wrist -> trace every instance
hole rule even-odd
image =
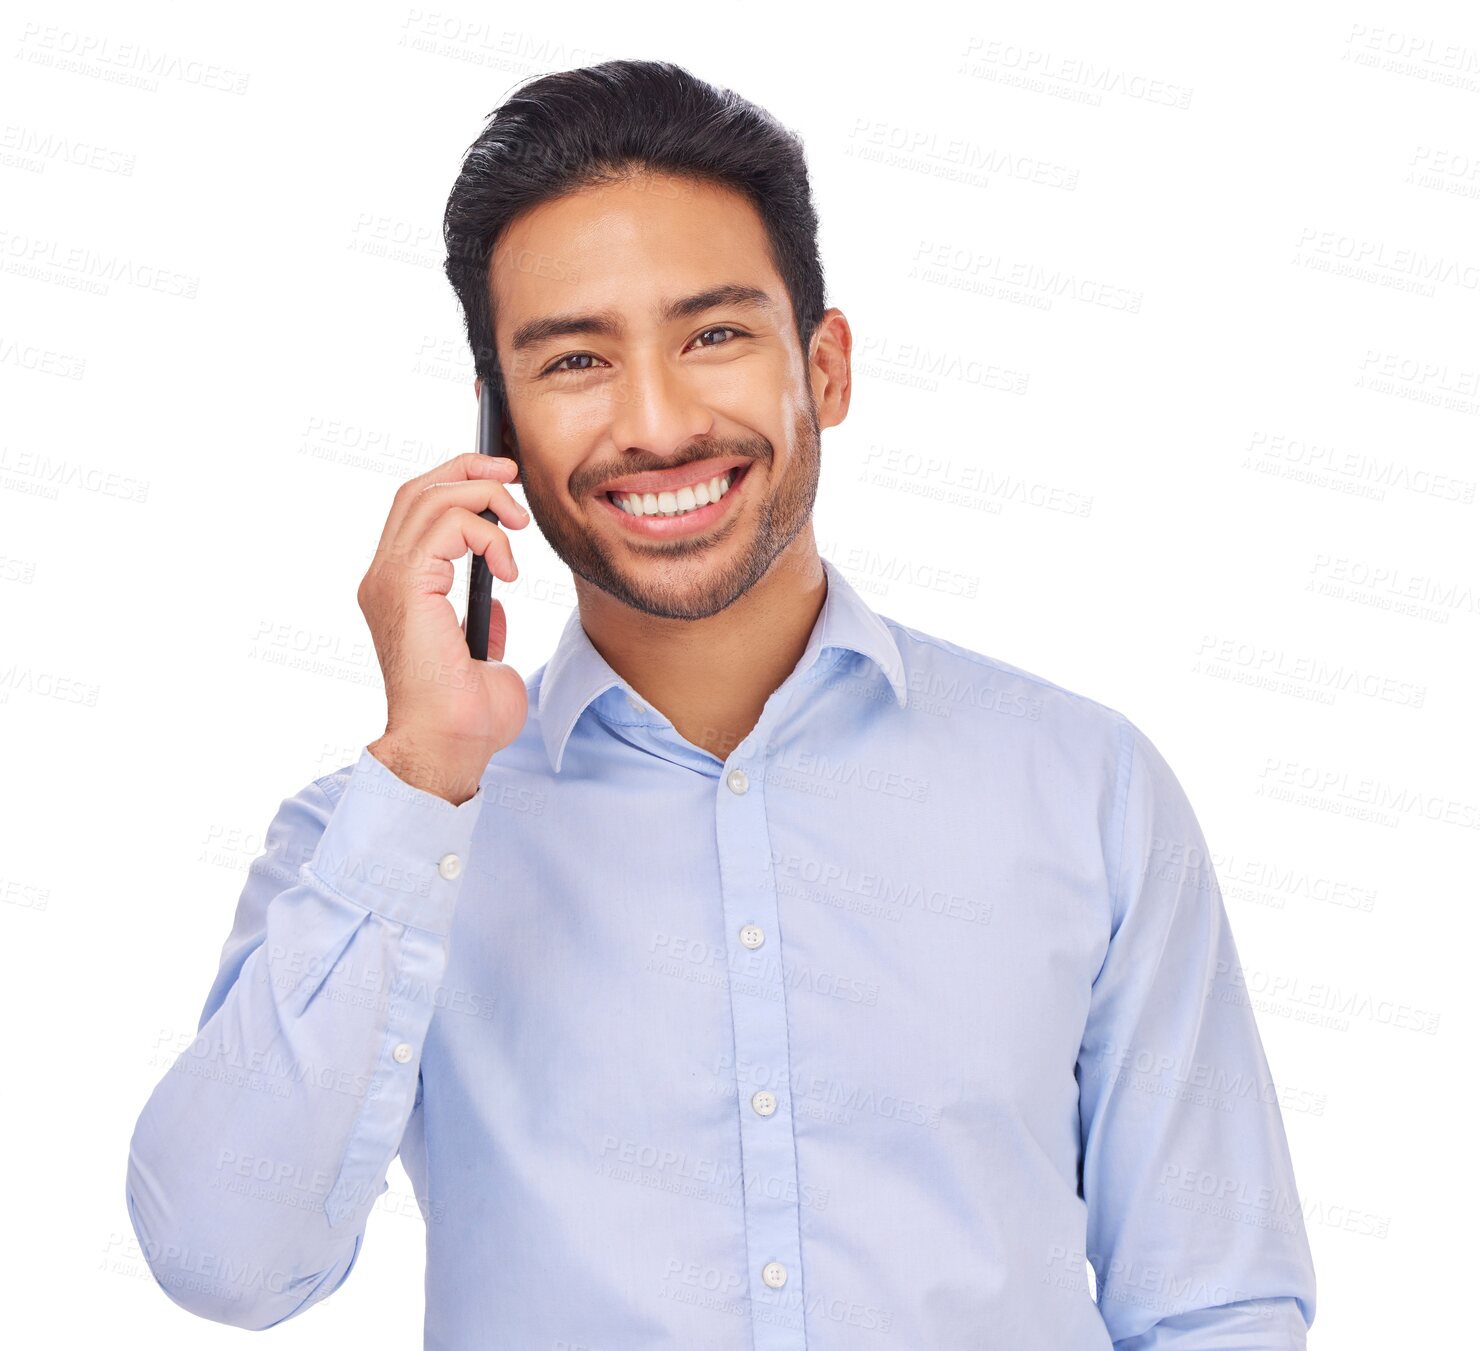
[[[439,744],[429,739],[388,732],[366,746],[370,753],[397,777],[410,786],[442,798],[455,806],[460,806],[476,794],[486,762],[476,769],[467,761],[465,747],[459,759],[457,748]]]

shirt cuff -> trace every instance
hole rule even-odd
[[[307,867],[331,891],[388,919],[446,936],[468,862],[472,835],[486,797],[481,786],[469,800],[456,806],[445,799],[405,783],[365,747],[357,761]]]

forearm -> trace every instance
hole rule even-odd
[[[482,800],[457,809],[409,789],[365,755],[337,805],[317,789],[285,802],[269,831],[267,855],[255,861],[197,1037],[157,1084],[141,1113],[130,1143],[127,1179],[128,1212],[151,1270],[176,1302],[207,1318],[249,1328],[269,1327],[323,1299],[347,1276],[415,1103],[420,1057],[447,957],[450,924],[464,857]]]
[[[1162,1319],[1144,1333],[1115,1343],[1115,1351],[1233,1351],[1304,1351],[1307,1346],[1307,1325],[1293,1296],[1244,1300],[1185,1312]]]

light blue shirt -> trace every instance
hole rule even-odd
[[[492,758],[475,797],[459,807],[405,784],[368,753],[282,802],[249,874],[194,1041],[152,1092],[130,1141],[126,1205],[151,1271],[174,1300],[201,1316],[257,1330],[299,1315],[340,1288],[351,1272],[398,1151],[427,1221],[425,1346],[436,1351],[979,1351],[1145,1351],[1302,1348],[1315,1311],[1315,1277],[1278,1102],[1205,841],[1180,783],[1144,733],[1117,711],[1012,666],[878,616],[828,560],[828,592],[804,653],[742,743],[723,761],[688,741],[609,667],[572,613],[554,655],[529,679],[530,715],[519,739]]]

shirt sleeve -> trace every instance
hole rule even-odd
[[[126,1186],[127,1211],[150,1271],[172,1300],[204,1318],[248,1329],[264,1329],[301,1313],[343,1285],[358,1256],[368,1219],[418,1102],[421,1051],[448,956],[448,934],[484,792],[457,806],[403,782],[365,748],[350,772],[320,779],[281,803],[251,868],[192,1044],[178,1056],[142,1108],[130,1142]]]
[[[1207,845],[1187,798],[1171,769],[1144,733],[1122,717],[1114,811],[1107,851],[1112,898],[1110,942],[1094,984],[1076,1075],[1080,1085],[1081,1189],[1087,1208],[1087,1257],[1096,1275],[1096,1302],[1117,1351],[1302,1351],[1315,1314],[1315,1275],[1280,1110]]]

